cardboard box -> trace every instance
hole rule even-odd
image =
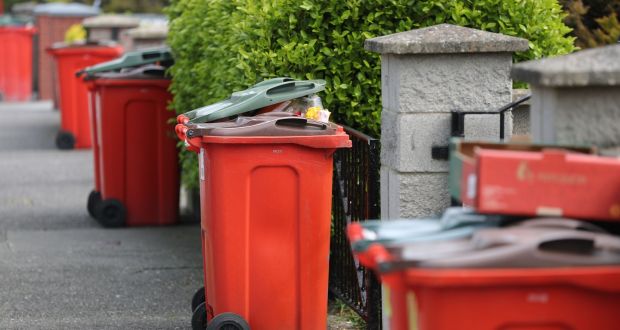
[[[544,150],[540,152],[506,151],[483,149],[476,150],[476,165],[473,172],[468,168],[466,181],[469,184],[475,180],[474,187],[469,187],[465,193],[474,193],[467,197],[477,211],[483,213],[535,216],[561,216],[575,218],[598,220],[620,220],[620,159],[581,154],[562,150]]]

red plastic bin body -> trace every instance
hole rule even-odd
[[[175,116],[174,112],[167,109],[171,96],[167,89],[171,81],[164,79],[113,79],[101,78],[87,82],[90,92],[93,133],[93,143],[95,178],[95,190],[101,193],[103,199],[116,199],[123,203],[127,211],[126,226],[139,226],[168,225],[177,223],[179,215],[179,181],[178,154],[174,129],[170,122]]]
[[[27,101],[32,98],[33,76],[33,36],[35,32],[34,28],[27,26],[4,26],[0,28],[0,45],[2,45],[2,56],[0,56],[0,91],[4,101]]]
[[[122,54],[123,50],[121,46],[70,46],[72,47],[54,48],[49,49],[49,52],[54,55],[57,65],[58,79],[60,94],[61,130],[74,134],[76,148],[91,148],[91,134],[88,106],[88,90],[84,81],[76,76],[76,72],[83,68],[114,59]]]
[[[325,329],[327,325],[327,302],[333,155],[336,148],[351,146],[348,137],[343,131],[336,135],[293,137],[202,137],[200,159],[202,249],[204,258],[206,300],[209,318],[225,312],[233,312],[243,317],[253,329]]]
[[[422,330],[448,330],[457,329],[480,330],[545,330],[586,329],[609,330],[618,329],[617,311],[620,306],[620,267],[583,267],[579,268],[512,269],[455,269],[447,270],[413,269],[387,274],[381,274],[381,279],[384,284],[385,313],[393,330],[417,329]]]

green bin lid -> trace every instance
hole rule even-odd
[[[283,77],[263,81],[246,90],[235,92],[228,99],[200,108],[190,111],[184,114],[190,119],[190,123],[203,123],[238,115],[250,111],[297,98],[314,94],[325,89],[325,80],[295,80],[291,78]]]
[[[117,71],[128,68],[132,68],[145,65],[159,62],[162,66],[170,66],[173,62],[172,54],[169,47],[164,47],[162,48],[148,49],[124,53],[124,55],[116,59],[85,68],[77,73],[78,77],[85,73],[88,76],[98,73]]]
[[[9,15],[0,15],[0,26],[18,26],[25,25],[31,22],[28,21],[28,20],[21,18]]]

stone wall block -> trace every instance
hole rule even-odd
[[[448,190],[448,173],[403,173],[387,167],[382,167],[381,172],[381,181],[387,183],[384,188],[382,184],[381,199],[382,204],[381,215],[382,219],[391,219],[421,217],[441,214],[446,208],[450,206],[450,200]]]
[[[388,110],[398,112],[440,112],[463,111],[487,111],[491,112],[510,102],[512,86],[510,77],[511,59],[511,53],[499,53],[495,54],[450,54],[406,56],[391,56],[396,59],[396,71],[400,72],[399,81],[400,88],[397,95],[391,97],[398,98],[389,102]]]

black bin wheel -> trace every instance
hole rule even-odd
[[[203,302],[196,307],[193,312],[191,322],[192,330],[203,330],[207,329],[207,319],[206,304],[207,303]]]
[[[56,137],[56,144],[57,148],[63,150],[67,150],[74,149],[75,143],[75,138],[73,134],[65,131],[59,131]]]
[[[96,218],[95,213],[95,208],[97,204],[101,202],[101,193],[97,191],[93,190],[89,193],[87,204],[87,209],[89,214],[92,218]]]
[[[204,286],[200,288],[194,293],[191,303],[192,312],[193,311],[195,311],[198,306],[206,301],[205,293],[205,289]]]
[[[250,327],[246,320],[240,316],[234,313],[227,312],[218,315],[211,320],[208,325],[206,329],[209,330],[250,330]]]
[[[120,227],[125,225],[126,210],[123,204],[119,201],[115,199],[105,199],[95,205],[95,216],[102,226],[107,227]]]

